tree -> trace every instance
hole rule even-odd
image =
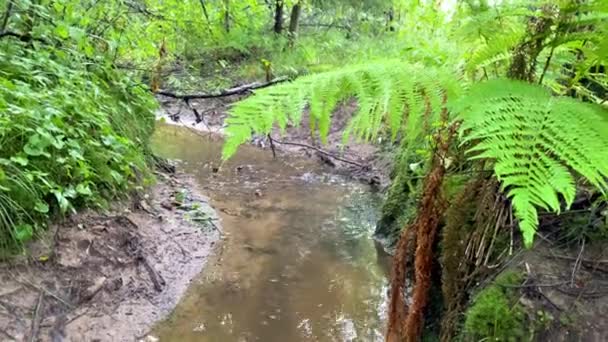
[[[275,4],[274,21],[273,31],[277,34],[281,34],[283,29],[283,19],[284,1],[282,0],[275,0]]]
[[[293,5],[290,16],[289,30],[289,34],[291,39],[295,39],[297,32],[302,6],[300,0]]]

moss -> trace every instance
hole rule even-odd
[[[413,151],[405,146],[400,146],[397,152],[396,161],[391,172],[392,183],[388,190],[386,198],[381,209],[381,217],[377,224],[375,234],[376,238],[389,250],[393,248],[398,240],[401,230],[407,225],[412,222],[416,215],[419,198],[422,190],[422,178],[426,173],[428,156],[425,155],[424,150],[417,151]]]
[[[473,300],[472,304],[465,313],[464,329],[461,336],[463,341],[477,341],[481,339],[492,341],[517,341],[528,340],[531,338],[527,322],[527,314],[522,305],[518,301],[516,295],[516,290],[507,286],[518,285],[521,283],[523,277],[521,273],[511,271],[502,274],[490,285],[477,294]]]

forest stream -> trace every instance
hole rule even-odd
[[[375,244],[371,236],[377,219],[379,199],[367,187],[328,173],[312,160],[297,158],[273,158],[271,152],[246,145],[231,159],[219,168],[222,142],[177,126],[159,125],[154,141],[155,151],[164,157],[180,161],[179,167],[195,176],[221,218],[223,241],[198,279],[193,280],[189,290],[169,318],[156,326],[152,333],[163,341],[381,341],[384,330],[388,259]]]

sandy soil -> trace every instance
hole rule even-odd
[[[205,198],[197,192],[194,181],[183,175],[159,174],[157,185],[146,195],[129,203],[124,203],[105,214],[90,212],[78,214],[52,226],[46,235],[28,247],[27,254],[0,265],[0,341],[120,341],[151,340],[145,335],[153,324],[167,316],[175,306],[193,278],[200,273],[220,236],[220,229],[215,222],[217,217]],[[197,220],[186,219],[195,216]]]

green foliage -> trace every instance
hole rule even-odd
[[[541,81],[559,95],[571,95],[597,103],[602,103],[606,100],[602,95],[608,87],[605,73],[598,71],[601,66],[605,66],[608,61],[608,2],[601,0],[590,0],[582,2],[567,0],[558,1],[516,1],[471,11],[461,19],[461,25],[454,33],[456,39],[462,39],[468,43],[464,56],[466,61],[466,70],[474,77],[481,78],[498,77],[512,64],[516,48],[534,46],[539,56],[528,62],[535,79]],[[544,23],[544,27],[536,27],[540,23]],[[593,90],[604,89],[598,93]]]
[[[424,132],[424,127],[438,121],[445,97],[457,97],[461,90],[459,80],[446,70],[424,68],[417,65],[411,65],[398,60],[389,60],[370,63],[302,77],[293,82],[264,89],[239,103],[230,110],[230,115],[225,122],[229,125],[226,131],[228,138],[223,151],[224,158],[230,157],[241,144],[249,140],[253,133],[268,134],[276,122],[282,130],[289,124],[300,125],[303,110],[308,106],[313,127],[318,128],[320,138],[323,142],[331,124],[331,114],[339,103],[355,98],[360,108],[343,133],[345,142],[353,135],[360,138],[371,139],[375,137],[383,126],[387,126],[393,139],[401,132],[408,142],[418,140]]]
[[[11,30],[21,33],[28,29],[28,22],[40,22],[31,29],[41,40],[16,39],[4,36],[0,43],[0,253],[13,250],[32,237],[45,226],[48,219],[84,206],[102,207],[107,200],[121,196],[148,179],[147,160],[148,139],[153,130],[155,101],[147,90],[133,85],[131,80],[113,68],[109,59],[113,55],[94,50],[99,47],[82,37],[86,28],[66,25],[56,13],[62,7],[43,8],[28,2],[16,2],[14,11],[24,11],[30,15],[11,16],[7,26]],[[51,34],[41,35],[50,26],[41,18],[47,18],[56,25]]]
[[[538,224],[537,206],[557,213],[561,210],[560,195],[564,198],[567,207],[574,200],[575,182],[569,168],[581,175],[596,188],[605,189],[608,165],[603,151],[608,144],[608,128],[604,109],[567,98],[557,98],[541,87],[507,80],[496,80],[475,85],[462,96],[457,78],[448,72],[414,66],[395,59],[351,67],[301,78],[291,83],[263,90],[233,107],[226,122],[228,138],[224,150],[224,158],[230,157],[239,145],[249,140],[253,133],[268,134],[276,122],[283,130],[288,123],[300,124],[302,111],[307,108],[322,141],[329,131],[332,111],[341,102],[355,97],[359,107],[343,134],[346,140],[352,135],[371,140],[386,126],[394,140],[402,132],[406,142],[412,142],[429,133],[429,127],[439,121],[439,114],[445,106],[449,106],[454,120],[463,121],[460,128],[462,143],[474,144],[469,152],[481,152],[469,158],[494,160],[495,174],[509,194],[527,246],[531,244]]]
[[[502,341],[522,341],[530,338],[529,333],[526,328],[526,313],[521,305],[517,300],[514,289],[510,289],[509,286],[516,286],[520,284],[522,280],[522,274],[515,272],[505,272],[496,279],[493,284],[485,288],[475,296],[470,307],[466,310],[465,315],[464,327],[461,338],[466,341],[477,341],[481,340]]]
[[[475,85],[454,105],[453,110],[461,121],[462,143],[477,142],[468,152],[477,152],[472,158],[494,160],[494,173],[511,199],[526,245],[531,245],[538,222],[537,207],[559,213],[562,207],[559,196],[563,198],[567,208],[573,202],[576,193],[575,180],[570,169],[581,175],[595,187],[603,191],[607,189],[608,165],[605,149],[608,144],[608,121],[601,114],[602,108],[563,97],[554,97],[545,89],[517,81],[495,80]]]

